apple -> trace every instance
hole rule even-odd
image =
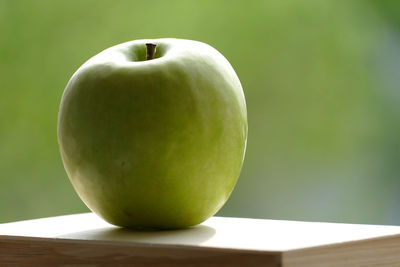
[[[228,199],[238,179],[245,155],[247,136],[247,115],[245,99],[241,83],[229,62],[217,50],[202,42],[179,39],[153,39],[130,41],[107,49],[87,61],[71,77],[62,96],[58,118],[58,139],[62,160],[70,181],[84,203],[95,213],[110,223],[119,226],[133,228],[173,229],[196,225],[214,215]]]

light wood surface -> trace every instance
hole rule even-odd
[[[18,264],[39,265],[45,264],[73,266],[79,264],[86,266],[109,265],[116,266],[134,264],[138,266],[150,265],[165,266],[190,265],[213,266],[363,266],[400,266],[400,226],[386,226],[325,223],[214,217],[200,225],[182,230],[138,232],[120,228],[110,225],[92,213],[88,213],[0,224],[0,266],[14,263]]]

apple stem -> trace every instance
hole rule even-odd
[[[156,48],[157,45],[153,43],[146,43],[147,52],[146,59],[147,60],[149,60],[153,59],[155,54]]]

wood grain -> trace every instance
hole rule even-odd
[[[318,266],[322,267],[345,266],[389,266],[396,267],[400,266],[400,236],[396,236],[359,241],[349,242],[348,243],[317,247],[284,252],[282,256],[282,266],[289,267],[299,267]]]
[[[13,264],[42,266],[45,265],[68,266],[122,266],[126,265],[143,266],[259,266],[276,267],[280,266],[280,257],[278,253],[264,253],[253,251],[238,251],[230,249],[216,249],[180,246],[124,244],[111,242],[102,242],[70,240],[68,242],[63,240],[28,238],[2,238],[0,241],[0,266],[4,266]]]

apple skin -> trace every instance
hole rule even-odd
[[[243,89],[235,72],[223,55],[209,45],[200,42],[180,39],[149,39],[127,42],[107,49],[87,61],[73,75],[67,85],[62,97],[58,119],[58,140],[62,159],[70,181],[82,200],[91,210],[110,223],[119,226],[138,229],[143,228],[166,229],[180,228],[198,224],[215,214],[227,200],[235,185],[243,163],[247,139],[247,113]],[[154,59],[146,60],[146,46],[148,42],[158,44]]]

